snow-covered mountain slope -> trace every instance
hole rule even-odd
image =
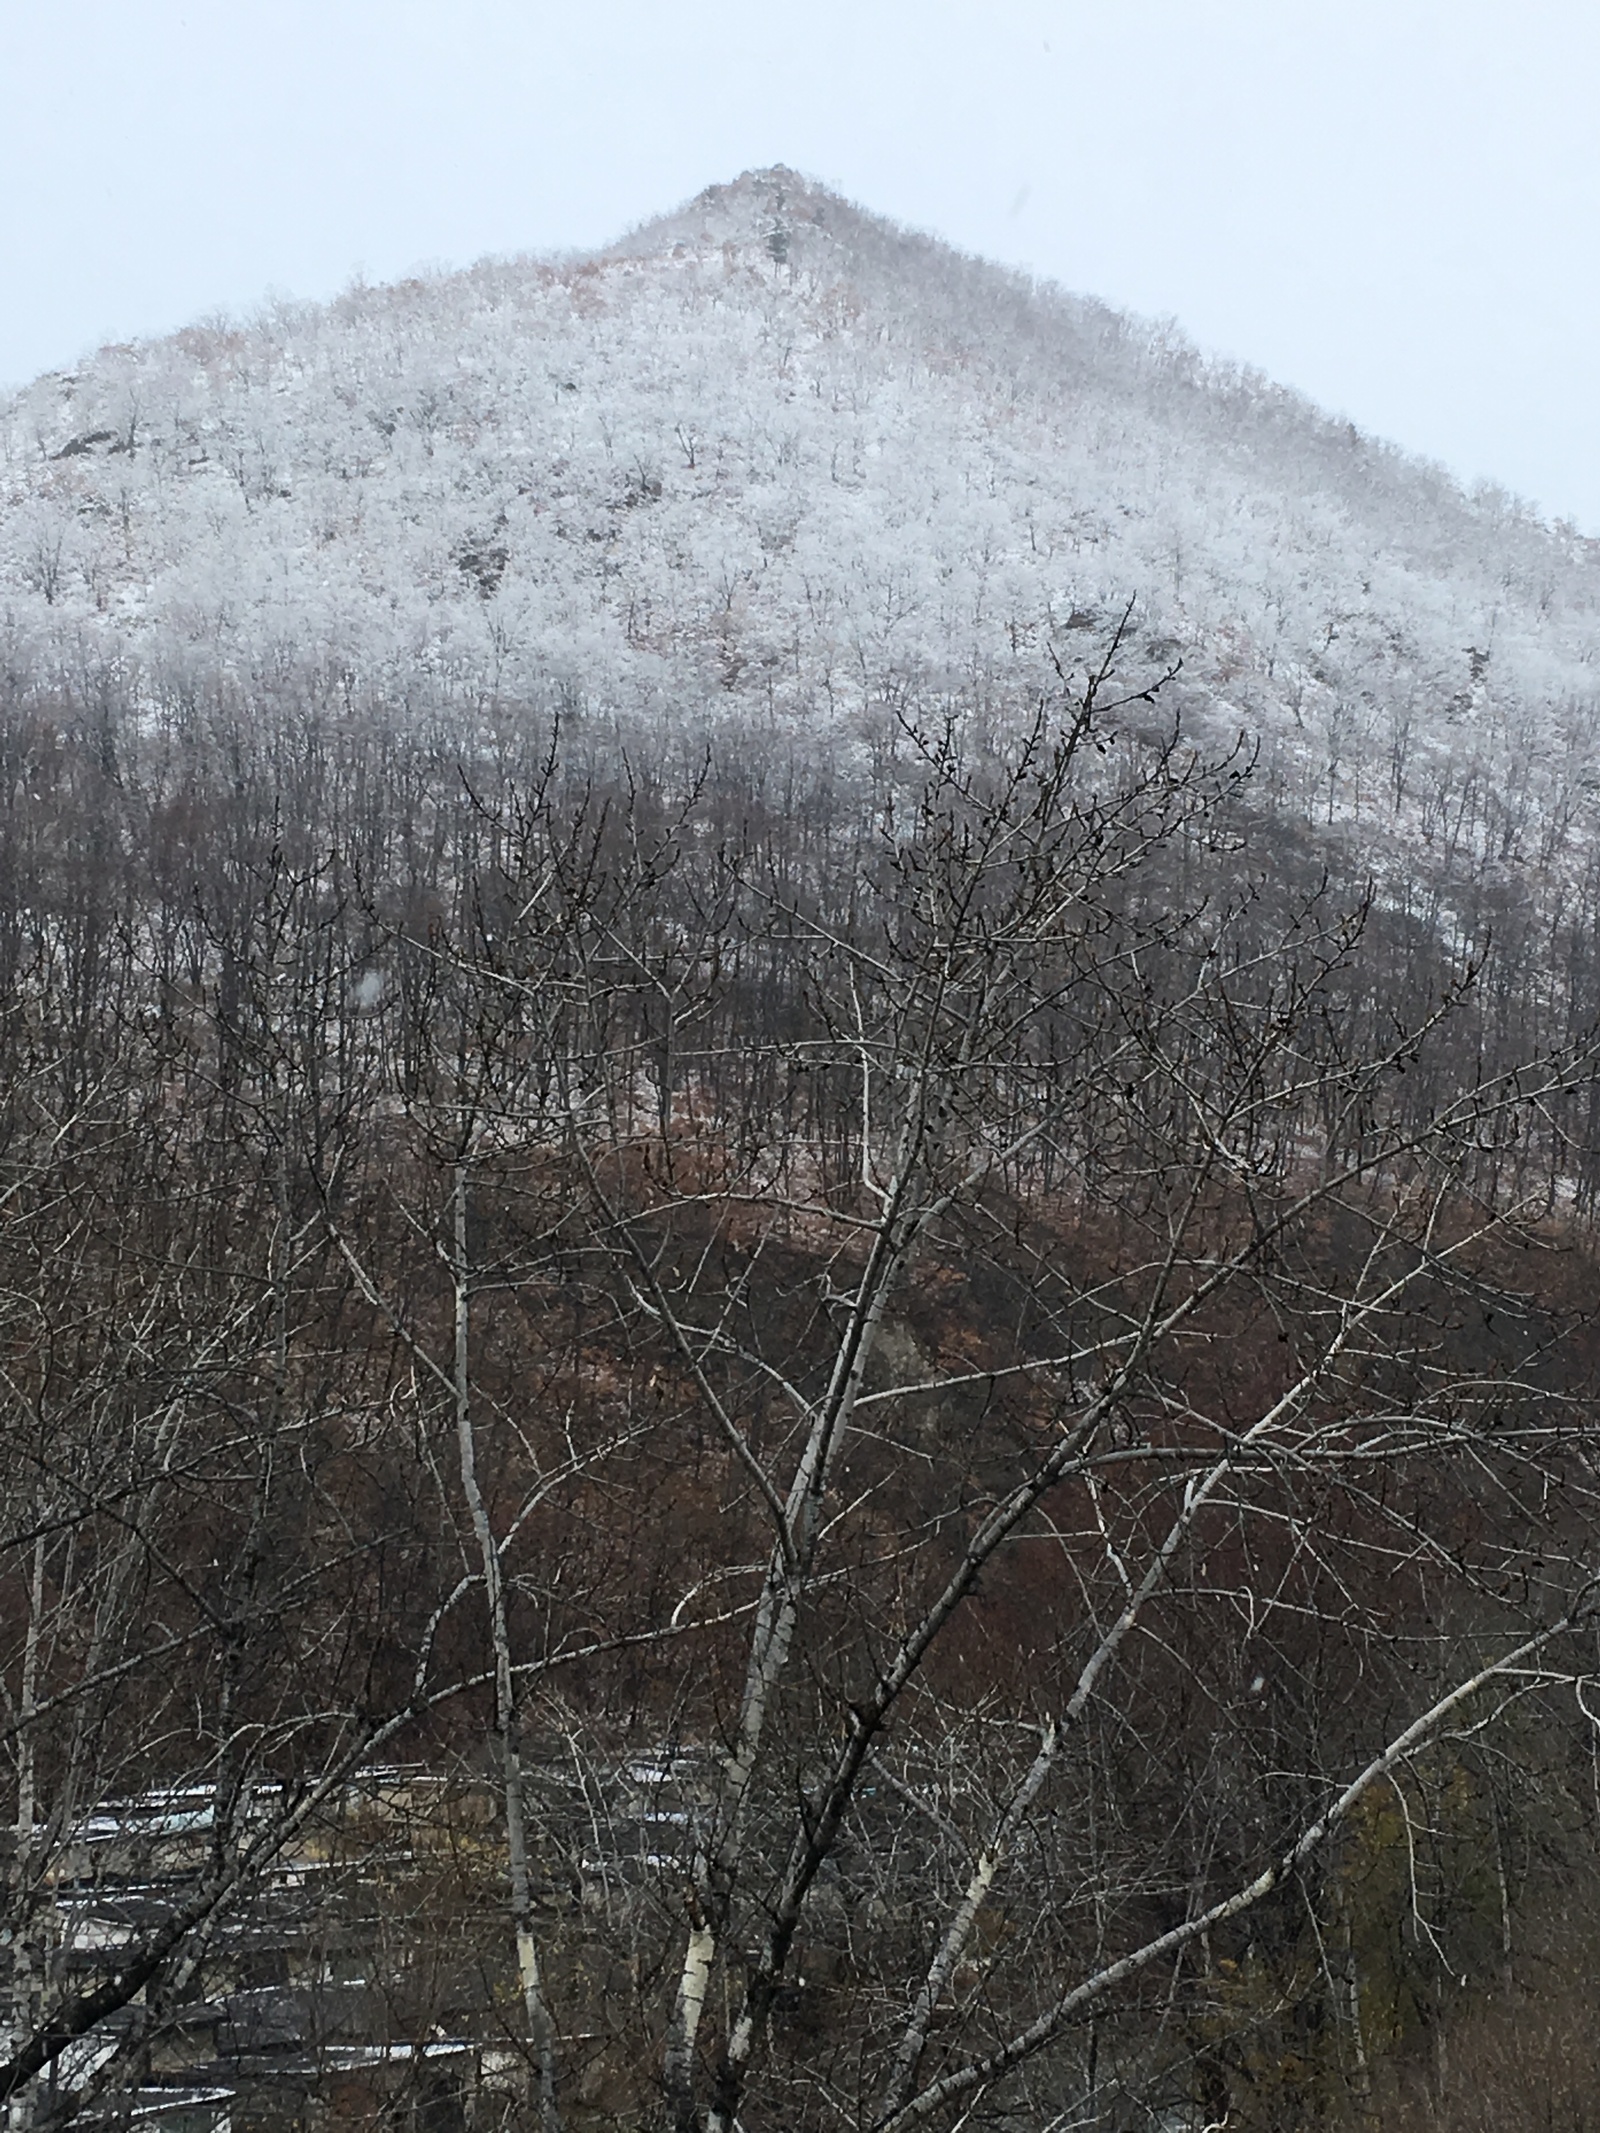
[[[729,721],[849,749],[890,703],[961,698],[998,717],[1047,688],[1135,600],[1137,677],[1183,660],[1172,700],[1201,737],[1260,736],[1264,790],[1302,820],[1342,823],[1376,852],[1387,842],[1566,876],[1600,824],[1591,796],[1600,730],[1600,547],[1370,440],[1255,375],[1208,364],[1177,336],[907,234],[780,169],[721,186],[595,258],[500,262],[104,351],[0,404],[0,629],[11,674],[118,670],[152,703],[214,687],[468,712],[554,698],[578,715],[695,733]]]

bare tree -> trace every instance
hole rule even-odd
[[[591,938],[584,969],[613,1018],[600,1104],[573,1105],[569,1133],[621,1324],[721,1448],[724,1511],[701,1577],[743,1582],[753,1604],[748,1643],[676,1691],[717,1759],[681,1887],[686,1918],[660,2050],[663,2091],[677,2127],[728,2127],[756,2108],[905,2126],[999,2089],[1054,2052],[1083,2013],[1265,1903],[1334,1838],[1351,1808],[1456,1719],[1569,1657],[1589,1588],[1572,1432],[1522,1370],[1540,1342],[1526,1294],[1500,1298],[1518,1362],[1480,1381],[1438,1338],[1440,1313],[1497,1293],[1500,1243],[1546,1211],[1543,1192],[1504,1194],[1500,1160],[1592,1074],[1587,1047],[1481,1080],[1418,1112],[1405,1080],[1453,1041],[1472,972],[1373,1047],[1349,1040],[1368,907],[1316,886],[1303,898],[1218,897],[1204,847],[1227,837],[1227,780],[1177,743],[1143,754],[1104,737],[1107,663],[1062,723],[1043,717],[1008,765],[969,764],[951,732],[908,732],[911,775],[885,802],[860,872],[795,881],[792,847],[748,843]],[[1341,1646],[1348,1680],[1384,1671],[1442,1582],[1477,1610],[1457,1677],[1387,1685],[1314,1764],[1193,1870],[1181,1920],[1150,1929],[1162,1867],[1136,1854],[1085,1880],[1074,1818],[1093,1811],[1092,1726],[1150,1734],[1155,1654],[1242,1613],[1262,1671],[1284,1621]],[[1518,1500],[1530,1466],[1574,1509],[1573,1554],[1518,1607],[1493,1605],[1529,1528],[1511,1521],[1476,1554],[1456,1534],[1477,1474]],[[881,1861],[928,1859],[923,1771],[957,1741],[969,1774],[944,1875],[914,1868],[876,1900],[904,1951],[890,1970],[841,1919],[842,1888]],[[858,1986],[830,2036],[831,2067],[773,2052],[809,1929]],[[1271,1708],[1275,1683],[1257,1670],[1213,1697],[1241,1733]],[[988,1930],[1023,1856],[1033,1879],[1026,1932]],[[1181,1827],[1217,1818],[1167,1772],[1161,1810]],[[1007,1609],[1033,1618],[1009,1643],[986,1625]],[[1101,1809],[1147,1826],[1147,1804],[1124,1797]],[[1071,1947],[1086,1907],[1095,1920],[1088,1964]]]
[[[706,757],[616,769],[497,736],[428,748],[303,725],[151,740],[108,732],[29,771],[0,906],[9,1000],[4,1066],[5,1648],[12,2001],[0,2090],[37,2115],[83,2107],[81,2039],[99,2040],[101,2085],[139,2079],[155,2037],[217,1974],[219,1937],[381,1756],[403,1753],[495,1806],[460,1849],[484,1852],[481,2038],[516,2044],[541,2124],[592,2112],[694,2128],[1117,2118],[1133,2098],[1245,2114],[1246,2044],[1288,2004],[1321,2010],[1330,2096],[1374,2094],[1377,1905],[1430,1932],[1427,1816],[1379,1832],[1372,1803],[1471,1792],[1493,1717],[1586,1676],[1593,1562],[1576,1231],[1595,1078],[1580,993],[1528,1009],[1550,1042],[1526,1044],[1491,953],[1462,954],[1261,824],[1246,759],[1207,762],[1144,687],[1119,696],[1121,643],[998,753],[960,719],[906,718],[883,737],[869,781]],[[160,1911],[89,1977],[65,1958],[91,1823],[132,1846],[158,1791],[191,1817]]]

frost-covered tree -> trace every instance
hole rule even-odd
[[[602,726],[744,728],[855,748],[885,702],[962,691],[1004,718],[1026,713],[1073,628],[1101,628],[1136,593],[1153,671],[1181,655],[1191,730],[1260,735],[1283,808],[1385,853],[1440,855],[1438,825],[1424,838],[1429,789],[1472,781],[1450,806],[1449,856],[1472,865],[1571,867],[1575,809],[1587,821],[1568,735],[1593,724],[1596,566],[1592,545],[1356,434],[1255,375],[1204,362],[1180,339],[897,230],[785,172],[713,191],[600,256],[559,265],[510,261],[107,351],[70,376],[43,378],[0,409],[0,579],[8,628],[49,658],[135,660],[154,699],[222,675],[476,715],[557,693]],[[1405,774],[1393,775],[1393,720],[1405,716]],[[788,258],[770,256],[775,216],[787,233]]]

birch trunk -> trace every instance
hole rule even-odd
[[[500,1554],[479,1482],[470,1387],[470,1294],[468,1241],[469,1166],[463,1161],[457,1168],[453,1198],[454,1379],[456,1425],[461,1482],[479,1549],[494,1656],[495,1732],[499,1754],[507,1838],[511,1912],[519,1981],[528,2036],[536,2068],[539,2121],[545,2133],[559,2133],[560,2117],[557,2100],[554,2027],[544,1995],[535,1935],[522,1776],[520,1725]]]
[[[892,1213],[880,1228],[852,1304],[823,1400],[812,1413],[766,1576],[750,1648],[734,1745],[727,1761],[713,1832],[697,1866],[692,1921],[664,2055],[664,2077],[674,2123],[681,2133],[689,2133],[702,2122],[694,2096],[694,2049],[700,2018],[725,1932],[741,1859],[742,1832],[770,1707],[785,1671],[799,1609],[813,1565],[820,1531],[820,1516],[833,1459],[862,1389],[890,1293],[917,1239],[914,1225],[897,1241]],[[740,2024],[729,2042],[729,2056],[742,2065],[750,2040]]]
[[[898,2110],[910,2094],[938,2006],[966,1946],[1019,1827],[1050,1773],[1059,1740],[1059,1728],[1053,1720],[1046,1726],[1039,1749],[1007,1805],[993,1837],[977,1861],[963,1898],[955,1911],[919,1993],[889,2083],[885,2115]]]

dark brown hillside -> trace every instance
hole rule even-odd
[[[1164,2113],[1329,2123],[1405,2086],[1461,2009],[1550,1976],[1523,1924],[1593,1837],[1583,1705],[1593,1634],[1592,1049],[1573,986],[1513,1014],[1493,940],[1467,952],[1261,834],[1246,761],[1136,736],[1104,705],[1111,660],[1002,757],[966,749],[954,724],[897,726],[871,789],[725,762],[602,774],[554,740],[434,751],[379,729],[17,715],[0,849],[0,1286],[9,2031],[3,2081],[41,2125],[200,2068],[227,2093],[350,2114],[396,2108],[399,2090],[344,2081],[359,2050],[393,2082],[448,2050],[462,2120],[694,2129],[1082,2121],[1129,2129]]]

